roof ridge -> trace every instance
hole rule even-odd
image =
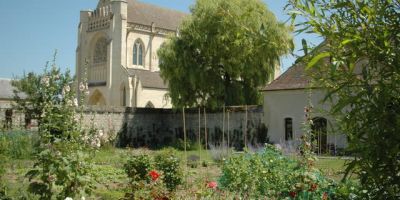
[[[128,23],[140,24],[149,26],[153,23],[157,28],[166,29],[171,31],[175,31],[179,27],[182,22],[189,14],[187,13],[169,8],[163,7],[159,5],[151,4],[135,0],[128,0]]]
[[[151,3],[139,1],[140,0],[131,0],[129,1],[133,1],[133,2],[141,4],[150,6],[165,10],[166,10],[179,13],[186,15],[188,15],[190,14],[179,10],[178,10],[166,7],[163,7],[159,5]]]

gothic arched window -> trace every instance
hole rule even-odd
[[[133,64],[136,65],[143,66],[143,55],[144,57],[143,52],[143,44],[139,41],[141,40],[137,40],[134,44],[133,49]]]
[[[150,101],[148,101],[145,107],[146,108],[155,108],[154,104]]]
[[[96,64],[103,63],[107,62],[107,48],[108,44],[107,43],[107,39],[105,38],[99,38],[96,43],[94,48],[93,63]]]

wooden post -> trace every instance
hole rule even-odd
[[[248,114],[247,105],[245,105],[245,125],[244,140],[244,147],[247,148],[247,132],[248,118]]]
[[[224,145],[225,141],[225,133],[224,135],[225,129],[225,104],[223,107],[223,118],[222,133],[222,145]]]
[[[199,106],[198,111],[198,136],[199,152],[199,160],[201,164],[201,152],[202,148],[201,141],[201,110]]]
[[[228,108],[227,115],[227,128],[228,132],[227,133],[227,145],[229,149],[230,147],[230,113]]]
[[[207,126],[207,121],[206,112],[206,108],[204,106],[204,122],[205,128],[204,126],[205,136],[205,149],[207,152],[208,146],[208,141]]]
[[[187,141],[186,130],[185,115],[185,108],[182,108],[183,125],[184,141],[184,151],[186,155],[187,147]]]
[[[187,167],[187,143],[186,128],[185,113],[185,109],[183,106],[182,110],[183,124],[184,141],[184,153],[185,159],[184,157],[185,167],[185,176],[186,182],[185,180],[186,186],[187,189],[187,170],[188,172]]]

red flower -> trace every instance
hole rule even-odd
[[[150,175],[152,180],[155,181],[159,178],[160,174],[156,171],[155,170],[151,170],[149,173],[149,175]]]
[[[322,198],[324,200],[328,200],[328,193],[326,192],[324,192]]]
[[[311,184],[310,189],[308,191],[314,192],[313,191],[317,190],[318,185],[316,183],[312,183],[314,184]]]
[[[290,197],[295,198],[297,195],[298,194],[294,191],[290,191],[292,192],[289,192]]]
[[[215,189],[217,188],[217,182],[213,181],[209,182],[208,181],[207,186],[208,188]]]

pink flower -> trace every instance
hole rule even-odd
[[[207,183],[207,187],[212,189],[216,189],[218,185],[217,182],[213,181]]]
[[[149,173],[149,175],[150,175],[152,180],[155,181],[159,178],[160,174],[156,171],[155,170],[151,170]]]

